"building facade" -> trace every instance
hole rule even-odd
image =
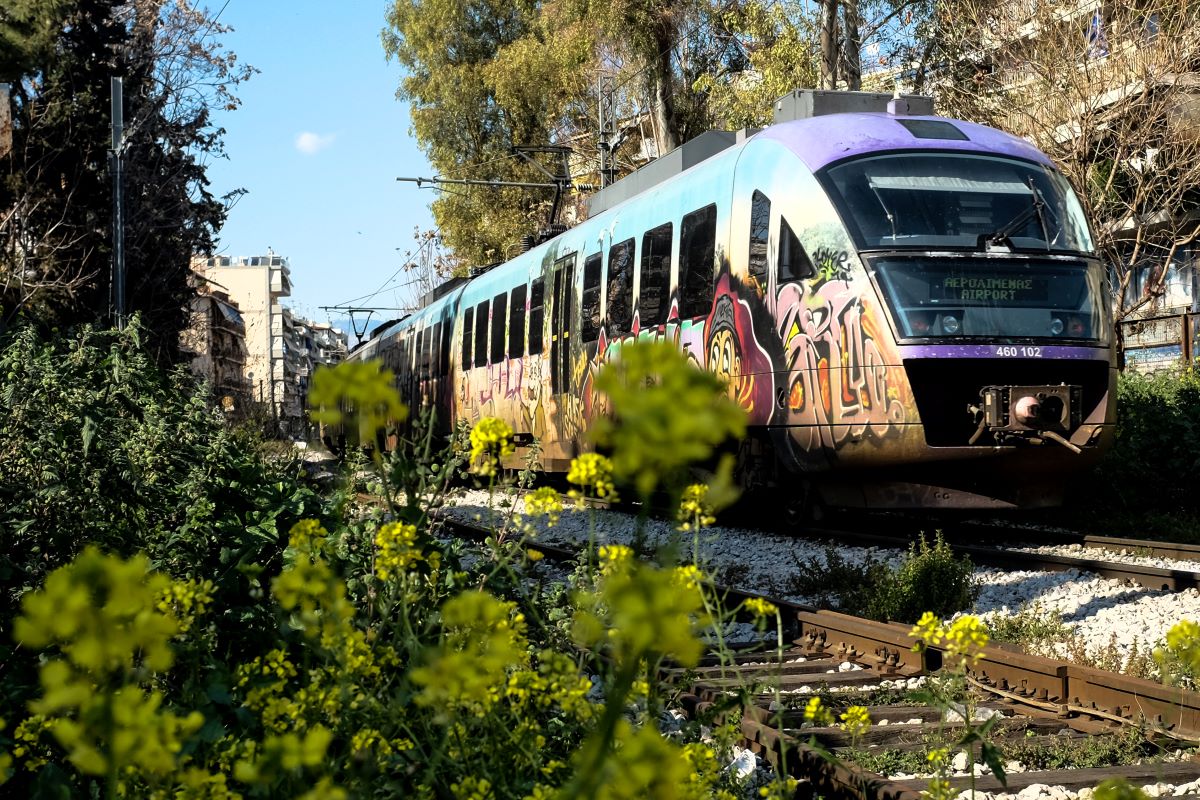
[[[249,398],[270,416],[275,435],[303,438],[309,433],[305,404],[311,373],[316,365],[338,363],[346,354],[346,335],[336,328],[307,320],[282,305],[282,300],[290,295],[292,286],[288,259],[268,251],[268,255],[243,257],[218,256],[197,258],[193,265],[211,287],[224,293],[238,308],[244,324],[245,357],[243,372]]]
[[[181,335],[181,350],[191,356],[190,367],[192,373],[206,382],[223,409],[232,414],[245,415],[250,411],[251,388],[246,377],[247,349],[245,339],[245,324],[238,307],[225,292],[212,290],[202,281],[200,293],[192,300],[190,325]]]

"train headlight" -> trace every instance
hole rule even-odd
[[[957,334],[960,329],[960,322],[957,317],[950,315],[942,316],[942,327],[945,333],[952,334]]]
[[[1064,323],[1062,319],[1056,317],[1051,319],[1050,328],[1050,333],[1056,336],[1061,334],[1064,330]]]

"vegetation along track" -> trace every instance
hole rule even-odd
[[[833,800],[918,800],[928,788],[929,778],[891,779],[862,765],[871,753],[922,752],[937,738],[965,732],[963,719],[947,722],[946,709],[912,702],[903,689],[953,667],[962,669],[968,689],[981,713],[1002,716],[991,732],[1001,749],[1014,741],[1026,749],[1044,742],[1060,749],[1064,743],[1096,742],[1121,737],[1183,746],[1200,740],[1200,693],[994,646],[985,647],[976,661],[963,661],[942,647],[914,651],[910,625],[878,622],[768,598],[780,611],[784,636],[783,649],[745,651],[730,662],[712,653],[695,669],[665,669],[665,677],[679,689],[682,708],[693,718],[721,703],[739,687],[757,687],[750,704],[741,710],[740,731],[744,745],[774,766],[806,782],[814,794]],[[975,791],[1016,793],[1039,784],[1073,791],[1119,776],[1134,784],[1189,784],[1200,779],[1200,761],[1186,760],[1081,768],[1077,765],[1008,773],[1004,784],[988,773],[974,778]],[[865,703],[872,725],[860,737],[853,737],[839,726],[804,725],[806,702],[821,696]],[[477,541],[491,534],[488,530],[443,516],[448,533]],[[717,586],[716,592],[729,608],[757,595]],[[551,560],[570,561],[578,555],[575,549],[537,544]],[[973,779],[967,774],[948,777],[953,789],[967,789]]]
[[[922,532],[936,528],[956,554],[967,556],[978,566],[1039,571],[1060,571],[1075,570],[1095,573],[1107,578],[1129,581],[1152,590],[1177,591],[1200,587],[1200,546],[1110,537],[1099,537],[1061,531],[1045,531],[1013,526],[968,524],[922,525],[906,519],[882,517],[855,521],[835,527],[811,527],[803,530],[802,535],[848,545],[901,548],[909,546]],[[1079,545],[1086,550],[1142,554],[1154,557],[1197,562],[1196,569],[1168,568],[1101,558],[1025,551],[1012,547],[1033,541],[1037,544],[1056,544]],[[884,527],[895,533],[875,532]]]

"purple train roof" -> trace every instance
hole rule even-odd
[[[895,116],[884,113],[851,113],[820,116],[771,126],[758,135],[763,138],[778,141],[796,154],[814,171],[847,157],[869,154],[883,150],[910,149],[953,150],[1001,154],[1052,165],[1048,158],[1027,141],[995,129],[968,122],[937,117]],[[968,140],[918,138],[899,123],[897,119],[920,120],[941,120],[952,123]]]

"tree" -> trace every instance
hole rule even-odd
[[[1194,36],[1200,21],[1200,3],[1195,0],[1149,0],[1102,17],[1099,11],[1063,7],[1045,0],[1021,5],[991,0],[954,0],[941,7],[939,25],[948,72],[939,78],[940,100],[944,112],[992,125],[1028,139],[1054,159],[1076,188],[1095,229],[1096,244],[1114,276],[1114,309],[1118,319],[1153,304],[1161,293],[1170,266],[1200,235],[1196,210],[1200,195],[1200,140],[1195,131],[1200,90],[1200,46]]]
[[[55,0],[25,0],[0,26],[0,36],[21,46],[2,64],[14,73],[14,150],[0,165],[0,313],[5,324],[20,315],[58,326],[105,318],[111,302],[111,239],[112,193],[107,154],[110,146],[110,77],[125,79],[126,148],[125,152],[127,309],[142,313],[150,344],[164,361],[174,357],[178,332],[185,323],[190,256],[210,249],[224,217],[224,205],[209,193],[204,172],[205,159],[221,154],[221,131],[212,127],[208,110],[214,102],[236,107],[231,90],[251,73],[215,41],[226,29],[184,0],[83,0],[71,4]]]

